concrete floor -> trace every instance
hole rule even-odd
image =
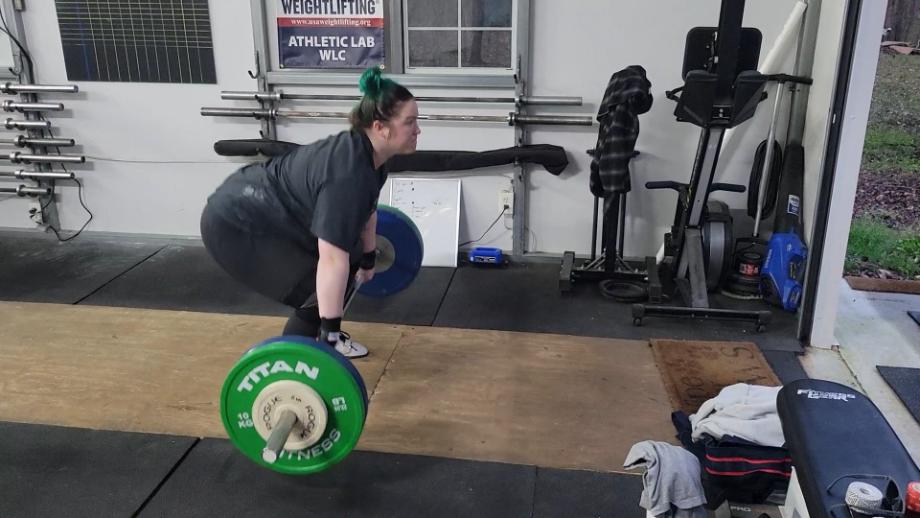
[[[833,349],[807,348],[800,361],[810,377],[831,380],[850,386],[865,393],[883,413],[916,463],[920,464],[920,426],[876,369],[878,365],[920,368],[920,327],[907,314],[908,310],[920,310],[920,295],[866,292],[854,290],[841,278],[838,312],[835,324],[835,335],[838,345]]]

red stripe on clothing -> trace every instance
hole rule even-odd
[[[710,454],[706,454],[706,459],[711,461],[724,462],[745,462],[753,464],[763,464],[787,462],[791,462],[791,458],[775,459],[770,460],[760,459],[754,459],[742,457],[716,457]]]
[[[707,473],[714,475],[737,476],[741,476],[759,472],[776,474],[791,478],[791,472],[785,472],[785,471],[767,468],[757,469],[746,471],[722,471],[714,470],[708,467],[705,469]]]

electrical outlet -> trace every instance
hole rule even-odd
[[[505,214],[509,215],[513,214],[513,204],[514,202],[513,197],[513,193],[510,191],[504,190],[500,192],[500,202],[501,208],[505,210]]]
[[[28,209],[29,219],[38,225],[44,225],[43,216],[41,206],[41,202],[37,200],[33,200],[29,202]]]

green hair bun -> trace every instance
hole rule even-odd
[[[375,100],[379,98],[383,90],[384,85],[387,80],[382,78],[382,71],[379,66],[375,66],[366,69],[362,74],[359,80],[359,89],[361,93]]]

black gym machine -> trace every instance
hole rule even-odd
[[[689,184],[673,182],[647,182],[646,187],[652,189],[673,189],[679,193],[672,231],[665,235],[663,260],[656,265],[656,258],[646,258],[648,282],[652,287],[665,285],[678,293],[687,306],[635,304],[633,308],[634,323],[641,324],[643,318],[651,315],[671,317],[712,318],[752,321],[761,329],[769,322],[771,312],[763,310],[714,309],[710,307],[708,292],[716,286],[728,265],[725,261],[714,261],[712,245],[719,237],[724,246],[731,247],[731,236],[704,235],[706,221],[727,207],[709,202],[709,195],[716,191],[743,193],[747,189],[743,185],[713,183],[724,135],[727,130],[751,119],[763,97],[767,78],[756,70],[759,58],[762,37],[759,29],[742,27],[744,4],[743,0],[723,0],[718,27],[697,27],[690,30],[687,36],[683,66],[684,86],[666,92],[667,97],[677,103],[674,114],[678,121],[688,122],[702,128]],[[704,237],[710,246],[704,251]],[[673,287],[666,284],[673,279]]]
[[[574,283],[581,280],[609,282],[621,287],[638,286],[620,292],[651,303],[634,303],[632,309],[633,322],[638,326],[648,316],[736,320],[752,322],[760,332],[770,320],[771,312],[764,310],[719,309],[710,307],[708,293],[716,289],[732,268],[734,259],[732,220],[726,203],[709,199],[710,193],[718,191],[744,193],[746,188],[742,185],[713,182],[724,137],[728,130],[750,120],[762,100],[766,99],[765,87],[770,81],[778,84],[777,93],[788,83],[811,83],[808,79],[784,75],[765,75],[757,71],[762,38],[759,29],[742,27],[744,0],[722,0],[718,27],[697,27],[688,31],[682,70],[684,86],[666,92],[666,96],[677,103],[674,114],[679,122],[688,122],[702,128],[689,183],[662,181],[645,183],[647,189],[672,189],[679,194],[671,231],[665,235],[662,258],[646,257],[644,269],[632,267],[622,258],[625,214],[625,193],[613,196],[614,210],[605,210],[602,256],[595,258],[593,241],[591,260],[577,267],[573,251],[564,253],[559,282],[561,292],[569,291]],[[685,306],[660,304],[679,296]],[[594,240],[596,236],[597,199],[595,199]],[[775,107],[770,138],[776,124]],[[758,204],[766,193],[757,192]]]

